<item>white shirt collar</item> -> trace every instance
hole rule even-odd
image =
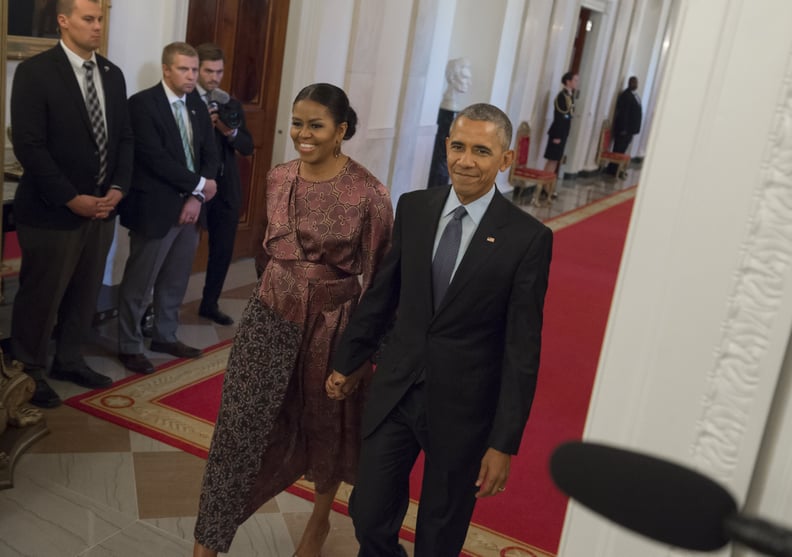
[[[92,51],[90,58],[86,59],[83,58],[72,50],[60,39],[60,44],[66,54],[69,61],[73,68],[77,71],[84,71],[83,64],[89,60],[94,62],[98,66],[95,52]]]
[[[186,107],[186,94],[181,96],[178,95],[169,88],[163,80],[161,82],[169,103],[172,105],[176,100],[180,100],[184,101]]]
[[[464,205],[468,215],[476,225],[478,225],[495,195],[495,188],[494,183],[490,190],[482,196],[468,204]],[[462,204],[456,194],[452,186],[451,190],[448,196],[442,212],[440,216],[447,216]]]

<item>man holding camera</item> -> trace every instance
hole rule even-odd
[[[205,42],[197,47],[200,62],[197,89],[208,107],[214,128],[220,163],[216,178],[217,194],[213,200],[206,204],[206,210],[209,251],[206,275],[199,315],[222,325],[233,325],[233,319],[219,309],[218,302],[231,261],[242,202],[240,177],[236,159],[236,153],[246,156],[253,153],[253,140],[245,125],[243,108],[240,103],[219,88],[224,70],[224,55],[219,46]]]

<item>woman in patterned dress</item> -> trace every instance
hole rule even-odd
[[[267,175],[267,226],[263,245],[268,258],[258,286],[239,323],[224,379],[221,407],[207,461],[195,533],[194,556],[210,556],[227,551],[238,527],[263,504],[302,476],[315,483],[315,505],[295,555],[317,557],[329,532],[329,512],[340,482],[354,483],[360,443],[359,429],[366,384],[341,402],[329,399],[323,389],[336,343],[363,291],[370,285],[375,270],[390,245],[393,212],[387,189],[368,170],[341,152],[341,142],[353,136],[358,119],[342,89],[322,82],[305,87],[294,100],[290,134],[300,158],[274,167]],[[363,376],[370,375],[370,365],[357,371]]]

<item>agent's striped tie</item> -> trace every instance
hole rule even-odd
[[[100,185],[104,182],[107,171],[107,135],[102,111],[94,81],[94,69],[95,63],[92,61],[85,61],[83,65],[85,69],[86,89],[86,104],[91,124],[94,137],[97,145],[99,157],[99,172],[97,178],[97,184]]]

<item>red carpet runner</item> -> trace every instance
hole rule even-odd
[[[555,232],[549,287],[546,299],[542,357],[537,392],[518,456],[512,459],[511,473],[505,496],[479,501],[472,521],[480,524],[495,524],[499,532],[553,553],[557,551],[567,500],[554,486],[548,472],[548,461],[553,449],[563,441],[581,438],[613,292],[633,204],[631,199],[578,223]]]
[[[557,551],[567,499],[553,487],[546,465],[552,450],[563,441],[581,437],[614,286],[633,203],[630,190],[552,220],[547,224],[556,229],[550,281],[545,311],[544,342],[538,389],[519,455],[512,460],[511,476],[504,494],[478,502],[468,542],[477,537],[480,543],[466,543],[466,555],[528,556],[553,554]],[[171,362],[151,376],[128,378],[103,391],[93,391],[68,400],[67,404],[172,445],[198,456],[205,457],[219,405],[219,394],[229,343],[222,343],[198,360]],[[411,539],[415,508],[411,505],[403,537]],[[411,495],[417,499],[420,482],[420,466],[416,466]],[[310,499],[312,495],[306,485],[296,484],[292,491]],[[343,512],[348,493],[343,490],[336,508]],[[492,550],[478,549],[487,546]]]

